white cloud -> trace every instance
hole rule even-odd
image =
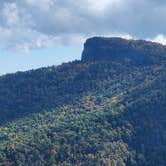
[[[83,0],[40,0],[40,2],[37,0],[6,0],[1,2],[0,11],[0,46],[7,49],[22,50],[28,51],[28,50],[36,48],[47,47],[51,45],[64,44],[79,44],[87,37],[103,35],[110,36],[121,36],[127,38],[135,37],[140,38],[153,38],[153,36],[158,36],[153,40],[164,42],[165,40],[165,36],[160,34],[166,34],[166,24],[165,20],[166,14],[166,2],[162,0],[154,1],[156,0],[141,0],[137,1],[129,0]]]
[[[37,0],[26,0],[24,1],[28,4],[26,5],[29,5],[33,7],[39,8],[43,10],[48,11],[51,7],[52,6],[54,5],[55,1],[53,0],[40,0],[40,2]]]
[[[149,40],[160,43],[164,45],[166,45],[166,35],[160,34],[158,35],[154,38]]]
[[[6,3],[4,6],[3,10],[2,8],[2,17],[3,17],[5,21],[8,26],[12,26],[17,25],[17,24],[19,21],[19,16],[17,7],[15,3]]]
[[[86,2],[89,2],[90,7],[94,10],[97,11],[101,11],[102,12],[108,8],[113,7],[115,7],[122,4],[124,1],[125,0],[98,0],[96,1],[92,0],[90,0]]]

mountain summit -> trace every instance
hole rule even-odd
[[[84,49],[82,55],[82,60],[85,61],[107,61],[112,60],[110,61],[125,62],[131,62],[131,64],[142,65],[154,64],[159,62],[163,60],[166,56],[166,46],[156,43],[150,41],[140,40],[129,40],[121,38],[116,37],[112,38],[98,37],[94,37],[87,40],[84,45]]]
[[[82,60],[61,64],[63,65],[42,68],[25,72],[19,72],[14,74],[10,74],[0,77],[0,166],[95,166],[166,166],[166,62],[166,47],[159,44],[140,40],[127,40],[119,38],[96,38],[87,39],[83,53]]]

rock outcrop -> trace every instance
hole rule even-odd
[[[165,46],[161,44],[143,40],[130,40],[119,38],[115,38],[93,37],[94,38],[87,39],[87,40],[84,45],[84,49],[82,55],[82,61],[112,61],[129,62],[136,65],[145,65],[157,63],[161,61],[165,60],[166,56],[166,46]]]

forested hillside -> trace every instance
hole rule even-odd
[[[25,166],[86,166],[166,166],[166,147],[166,67],[165,46],[145,41],[133,41],[123,40],[124,44],[115,39],[107,39],[109,42],[103,47],[103,38],[97,38],[98,45],[89,45],[85,47],[82,60],[41,69],[7,75],[0,77],[0,165]],[[113,49],[112,42],[116,45],[116,57],[112,58],[114,53],[110,52]],[[135,42],[142,43],[138,53],[137,48]],[[96,43],[96,38],[92,38],[93,42]],[[135,46],[130,51],[130,45]],[[100,51],[94,52],[94,47]],[[130,55],[126,53],[127,47]],[[146,50],[146,54],[141,54]],[[103,48],[105,50],[102,55]]]

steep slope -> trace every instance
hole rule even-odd
[[[159,63],[162,61],[165,61],[166,57],[166,46],[164,46],[160,44],[148,41],[142,40],[128,40],[120,38],[108,38],[94,37],[87,40],[84,45],[84,50],[82,56],[82,61],[98,61],[109,60],[119,62],[123,62],[133,64],[138,66],[139,65],[149,65]]]
[[[151,55],[147,53],[143,56],[159,58],[157,61],[142,61],[140,65],[135,64],[136,60],[126,61],[120,58],[110,59],[105,57],[105,53],[100,52],[100,57],[98,60],[98,55],[89,54],[85,59],[84,49],[82,61],[76,61],[71,63],[67,63],[57,67],[44,68],[32,71],[7,75],[0,78],[0,120],[1,124],[0,129],[0,165],[21,165],[48,166],[53,165],[94,166],[99,165],[110,166],[162,166],[166,165],[165,157],[166,153],[166,73],[165,54],[161,55]],[[113,56],[112,52],[108,49],[106,54]],[[116,39],[106,39],[113,41],[118,44]],[[163,51],[165,46],[158,45]],[[93,55],[95,59],[90,59]],[[102,44],[103,38],[100,39]],[[124,46],[120,45],[119,49]]]

